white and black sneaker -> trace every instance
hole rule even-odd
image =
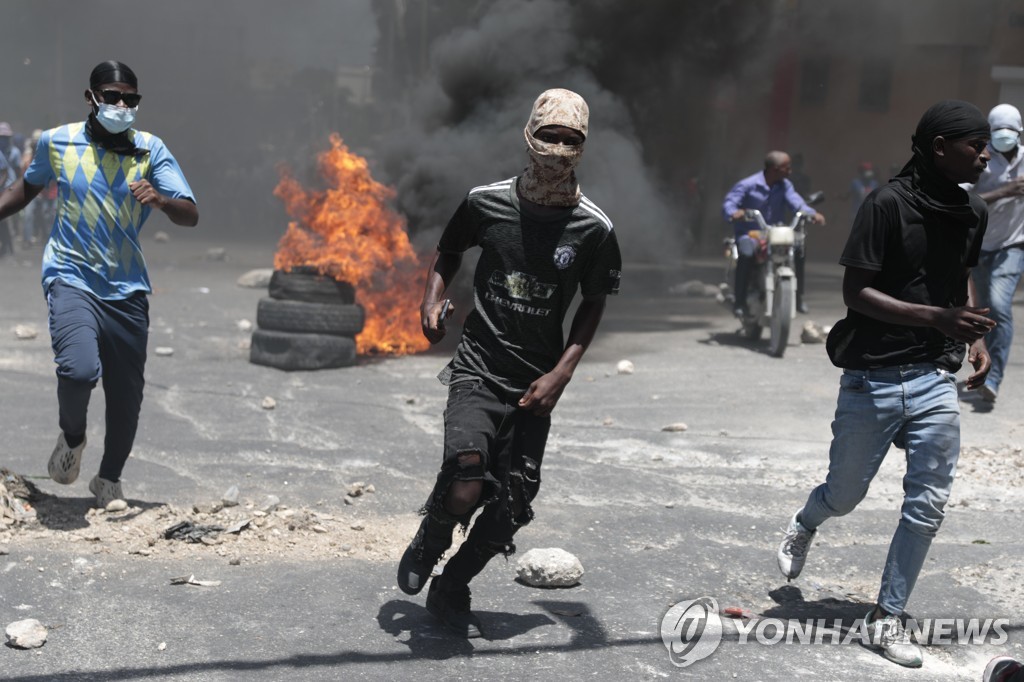
[[[83,435],[82,443],[72,448],[68,444],[62,431],[58,437],[57,442],[48,462],[48,472],[52,480],[63,485],[68,485],[76,481],[79,475],[83,451],[87,441]]]
[[[778,566],[783,575],[791,580],[799,576],[805,564],[807,553],[817,530],[809,530],[797,521],[798,513],[794,515],[785,531],[785,536],[779,547],[777,554]]]
[[[894,615],[887,615],[883,618],[875,621],[870,621],[874,608],[864,617],[867,628],[868,641],[865,645],[873,649],[881,651],[884,657],[893,662],[906,667],[917,668],[922,666],[923,661],[920,647],[912,642],[899,617]]]

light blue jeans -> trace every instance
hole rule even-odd
[[[973,277],[981,305],[992,308],[988,316],[997,323],[996,327],[986,335],[985,341],[991,357],[992,365],[985,384],[997,393],[1002,380],[1012,344],[1013,332],[1012,304],[1014,295],[1024,270],[1024,245],[989,252],[982,252],[978,264],[973,270]]]
[[[907,469],[903,481],[904,497],[899,524],[891,542],[881,582],[878,604],[889,613],[901,615],[911,594],[932,541],[941,524],[955,473],[960,447],[960,415],[955,376],[927,362],[875,370],[845,370],[841,379],[826,481],[811,493],[800,515],[802,524],[809,529],[815,529],[829,517],[846,515],[861,502],[892,443],[906,452]]]

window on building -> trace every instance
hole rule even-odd
[[[827,100],[829,73],[829,61],[827,57],[819,56],[817,57],[806,57],[801,60],[800,93],[800,103],[807,106],[822,105]]]
[[[881,58],[868,58],[863,63],[861,69],[858,99],[858,106],[861,111],[870,112],[885,113],[889,110],[892,79],[892,60]]]

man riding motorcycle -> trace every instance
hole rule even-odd
[[[787,210],[794,212],[799,211],[810,215],[813,223],[825,226],[824,216],[812,209],[796,191],[788,178],[792,172],[791,157],[783,151],[771,151],[765,157],[764,170],[738,181],[727,194],[723,203],[723,214],[726,220],[733,223],[738,254],[735,276],[734,307],[733,314],[740,318],[747,316],[747,293],[759,242],[750,236],[749,232],[758,228],[756,224],[745,220],[745,210],[756,209],[760,211],[769,225],[783,222]],[[804,274],[805,256],[802,247],[795,255],[795,267],[797,282],[797,310],[803,314],[808,310],[804,299]]]

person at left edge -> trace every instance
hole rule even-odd
[[[43,255],[42,283],[48,306],[50,334],[57,368],[60,431],[48,465],[49,476],[56,482],[69,485],[77,479],[86,442],[86,415],[91,392],[101,377],[106,401],[106,429],[102,460],[88,487],[101,507],[123,497],[120,475],[134,443],[142,399],[149,321],[147,296],[152,290],[139,239],[140,229],[155,208],[162,211],[175,224],[194,227],[199,220],[194,195],[175,159],[159,137],[132,128],[141,99],[136,74],[122,62],[106,61],[93,68],[84,97],[89,110],[87,120],[68,124],[43,132],[26,174],[0,196],[0,221],[22,209],[52,180],[58,185],[57,211]]]

